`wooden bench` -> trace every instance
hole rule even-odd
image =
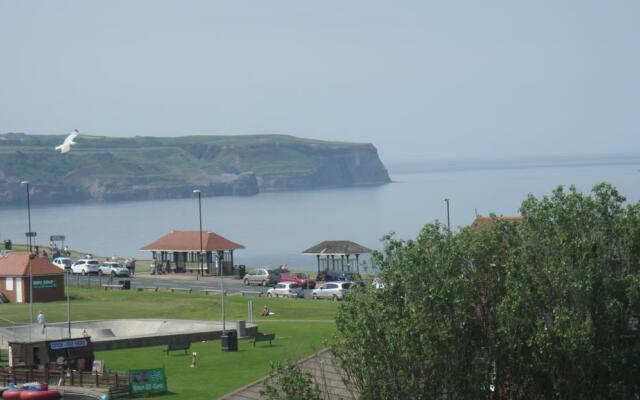
[[[192,288],[177,288],[173,287],[168,289],[172,292],[186,292],[190,293],[192,292]]]
[[[253,345],[255,348],[256,342],[264,342],[268,341],[271,346],[273,340],[275,339],[275,333],[265,334],[257,332],[256,333],[253,339]]]
[[[158,292],[159,288],[160,287],[152,287],[146,286],[142,286],[137,288],[138,291],[151,291]]]
[[[120,284],[102,284],[102,286],[105,290],[105,291],[109,289],[123,289],[124,287],[124,285]]]
[[[202,291],[206,294],[204,295],[209,295],[210,293],[217,294],[224,293],[222,294],[226,296],[229,293],[226,291],[222,291],[218,289],[203,289]]]
[[[199,274],[200,268],[186,268],[186,272],[192,273],[191,274],[195,272]]]
[[[169,343],[166,349],[162,352],[166,352],[168,357],[170,351],[175,351],[184,350],[184,354],[186,355],[191,343],[189,342],[183,342],[181,343]]]
[[[264,292],[258,291],[250,291],[244,290],[246,291],[241,291],[242,296],[256,296],[261,297],[263,293]]]

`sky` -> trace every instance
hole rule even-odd
[[[640,2],[635,0],[433,1],[322,0],[214,1],[111,0],[107,1],[30,1],[0,0],[0,132],[24,132],[30,134],[65,134],[76,127],[82,133],[110,136],[280,133],[311,138],[374,143],[384,161],[493,158],[559,155],[638,153],[640,148]]]

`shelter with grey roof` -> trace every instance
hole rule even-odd
[[[366,254],[370,254],[371,250],[361,245],[351,241],[343,240],[337,240],[333,241],[324,241],[302,252],[303,255],[315,255],[317,258],[318,273],[323,270],[335,270],[338,268],[344,272],[346,267],[347,272],[351,271],[352,265],[355,264],[355,269],[359,274],[359,261],[360,255]]]

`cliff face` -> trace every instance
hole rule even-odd
[[[0,204],[23,204],[25,195],[20,180],[29,180],[31,184],[31,196],[38,204],[95,201],[124,201],[191,197],[194,188],[198,188],[207,196],[235,195],[246,196],[268,191],[280,191],[381,184],[391,181],[373,145],[316,141],[278,135],[244,136],[196,136],[176,138],[139,137],[126,139],[89,136],[79,138],[72,152],[62,155],[52,149],[64,139],[60,136],[34,136],[18,134],[0,135]]]

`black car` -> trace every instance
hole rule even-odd
[[[348,280],[344,272],[340,271],[332,270],[328,270],[326,271],[322,271],[317,275],[316,280],[317,281],[322,281],[326,282],[333,281],[346,281]]]

